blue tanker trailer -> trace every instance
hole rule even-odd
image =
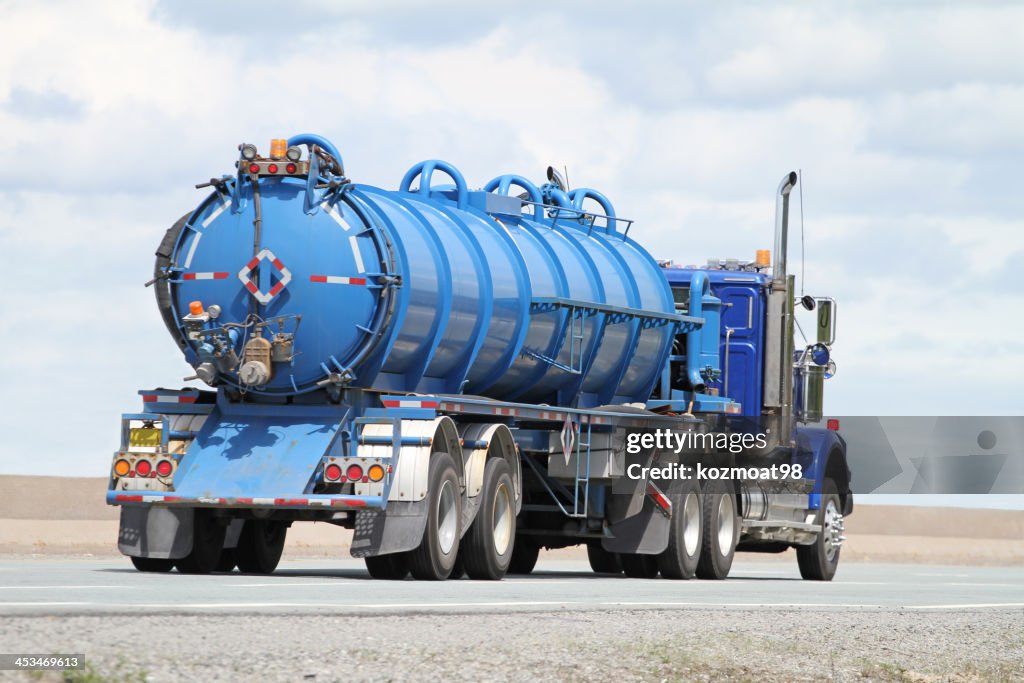
[[[541,549],[586,544],[593,570],[639,577],[726,578],[736,549],[777,553],[794,546],[804,578],[829,580],[838,565],[845,515],[853,511],[844,446],[836,423],[820,428],[822,383],[832,369],[835,301],[804,296],[801,305],[818,310],[818,340],[799,350],[793,344],[794,287],[785,267],[788,197],[797,177],[789,174],[779,188],[774,269],[764,252],[753,262],[728,261],[683,268],[657,261],[628,235],[630,226],[600,191],[569,187],[552,168],[540,186],[518,175],[501,175],[474,191],[453,165],[435,159],[412,166],[394,192],[352,182],[334,145],[318,135],[272,141],[268,155],[242,143],[235,173],[208,181],[209,195],[169,229],[158,249],[152,287],[164,322],[205,389],[142,389],[142,411],[122,415],[121,446],[112,459],[107,502],[121,507],[119,547],[141,571],[272,573],[278,564],[290,525],[315,520],[353,529],[351,550],[376,578],[444,579],[464,574],[483,580],[532,571]],[[709,467],[730,476],[699,477],[691,471]],[[713,439],[746,445],[741,455]]]

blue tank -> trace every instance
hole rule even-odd
[[[443,161],[425,161],[408,170],[396,191],[348,182],[337,150],[320,136],[302,135],[289,139],[287,155],[258,156],[244,149],[237,174],[213,181],[216,190],[175,228],[163,258],[158,252],[158,301],[187,358],[203,380],[260,396],[295,396],[323,389],[364,388],[391,392],[464,393],[516,401],[581,406],[646,401],[670,352],[677,322],[671,290],[653,257],[616,227],[613,207],[601,194],[584,188],[568,194],[547,184],[542,189],[520,176],[499,176],[478,191],[470,191],[460,171]],[[595,199],[608,219],[585,215],[583,201]],[[433,186],[435,172],[448,176],[450,185]],[[524,190],[527,201],[509,194],[512,186]]]

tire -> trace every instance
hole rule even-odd
[[[448,578],[449,580],[462,579],[466,574],[466,572],[464,560],[461,549],[456,556],[456,561],[451,573]]]
[[[701,552],[695,575],[702,579],[721,580],[727,577],[734,559],[739,533],[739,519],[734,491],[726,481],[711,481],[704,490],[702,496],[702,515],[703,519]]]
[[[215,569],[216,572],[225,573],[232,572],[236,566],[236,552],[234,548],[223,548],[219,561]]]
[[[694,481],[684,481],[682,491],[671,494],[672,508],[668,546],[657,558],[658,566],[663,577],[670,579],[690,579],[695,576],[700,557],[702,536],[702,505],[699,485]]]
[[[462,540],[458,558],[463,562],[466,573],[471,579],[486,580],[500,580],[507,572],[512,558],[516,526],[515,493],[511,467],[504,458],[495,457],[488,460],[484,469],[480,506],[473,523]]]
[[[508,571],[509,574],[527,575],[532,573],[538,560],[540,548],[536,543],[523,536],[518,536],[515,540],[511,559]]]
[[[409,566],[407,553],[398,553],[381,555],[364,558],[367,570],[372,578],[382,580],[404,580],[409,573]]]
[[[591,568],[595,573],[604,574],[620,574],[624,571],[619,555],[608,551],[603,548],[599,540],[592,540],[587,542],[587,554],[589,563]]]
[[[142,572],[165,573],[174,568],[175,560],[156,558],[131,556],[130,559],[132,563],[137,570]]]
[[[839,563],[843,530],[842,506],[837,487],[832,479],[827,478],[822,481],[821,503],[818,522],[822,529],[813,545],[797,546],[797,559],[802,578],[806,580],[821,581],[832,581]]]
[[[235,554],[239,572],[251,574],[269,574],[275,571],[282,555],[287,533],[286,523],[269,520],[246,520],[239,538]]]
[[[197,508],[194,512],[193,531],[193,547],[189,555],[176,561],[175,565],[179,572],[189,574],[206,574],[214,571],[219,563],[225,540],[226,526],[221,524],[215,517],[211,510]]]
[[[659,570],[657,556],[631,553],[624,553],[619,555],[623,570],[626,575],[631,578],[653,579],[657,577]]]
[[[432,454],[429,466],[427,499],[428,503],[427,524],[419,547],[409,552],[410,570],[414,577],[421,580],[445,580],[450,576],[456,561],[461,533],[461,494],[455,468],[451,457],[446,452]]]

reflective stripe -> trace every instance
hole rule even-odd
[[[346,231],[350,230],[351,226],[347,223],[338,210],[329,204],[325,203],[323,206],[325,211],[331,218],[335,220],[342,229]]]
[[[229,273],[227,272],[195,272],[191,273],[183,273],[183,279],[187,281],[198,280],[211,280],[228,279]]]
[[[365,269],[364,264],[356,236],[352,234],[349,238],[349,242],[356,262],[357,271],[360,273],[365,273]]]
[[[353,278],[338,276],[312,275],[310,277],[310,281],[316,283],[340,284],[361,285],[366,285],[366,278]]]
[[[208,227],[210,223],[214,220],[229,206],[230,202],[226,201],[222,198],[222,202],[220,206],[215,210],[205,219],[203,221],[201,225],[204,228]]]
[[[185,268],[190,268],[196,249],[201,238],[203,234],[197,232],[194,237],[190,246],[184,265]]]

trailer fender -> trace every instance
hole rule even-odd
[[[193,544],[193,509],[151,506],[121,506],[118,546],[120,553],[129,556],[162,559],[181,559],[191,552]]]
[[[642,508],[638,514],[628,517],[607,527],[608,534],[602,540],[602,547],[609,552],[622,553],[657,554],[663,552],[668,545],[670,525],[670,519],[659,510],[649,497],[644,496]]]
[[[512,471],[516,514],[520,511],[522,503],[521,480],[521,465],[511,431],[505,424],[488,424],[472,423],[460,426],[460,433],[465,462],[466,482],[466,492],[463,523],[464,534],[472,523],[479,508],[479,494],[482,489],[485,466],[488,459],[495,457],[502,457],[507,461]]]

